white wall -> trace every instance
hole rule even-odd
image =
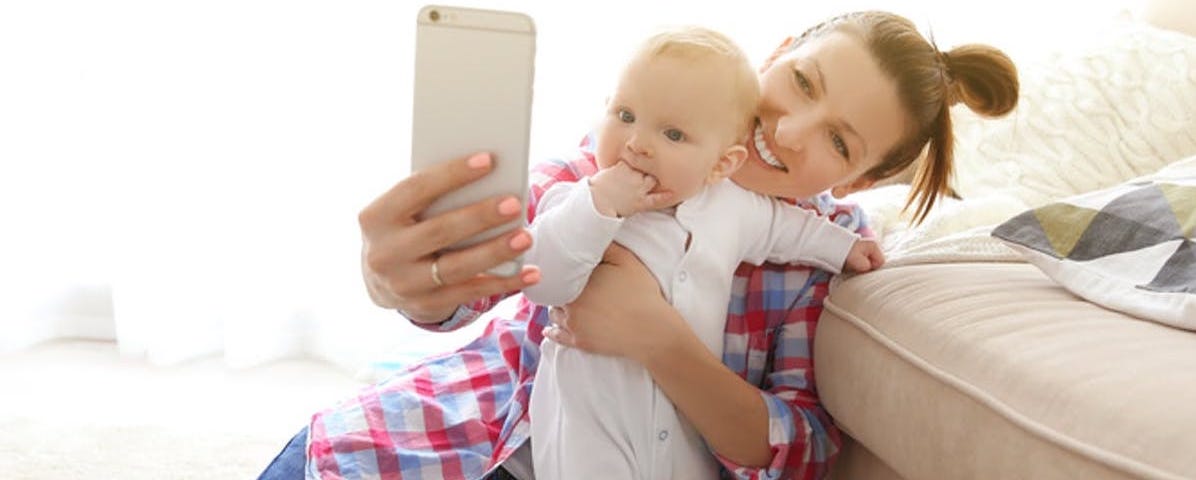
[[[281,329],[314,323],[330,328],[353,324],[334,312],[373,316],[373,323],[393,321],[388,312],[370,311],[357,275],[358,235],[354,215],[366,202],[407,173],[414,16],[420,4],[396,0],[335,2],[306,0],[116,1],[44,0],[0,3],[0,277],[0,319],[18,299],[53,297],[68,303],[71,292],[123,282],[162,289],[164,304],[204,304],[213,286],[274,304],[295,305]],[[857,8],[884,8],[903,13],[933,31],[941,47],[972,41],[990,42],[1017,55],[1032,54],[1046,42],[1070,38],[1073,29],[1110,16],[1129,0],[1087,2],[977,1],[708,2],[607,0],[584,2],[461,1],[461,5],[522,10],[535,16],[539,33],[532,159],[540,159],[573,146],[595,117],[623,53],[650,29],[661,24],[700,23],[727,31],[759,61],[782,39],[831,14]]]

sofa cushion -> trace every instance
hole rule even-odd
[[[945,263],[888,268],[833,284],[815,339],[815,368],[821,400],[843,430],[905,478],[1061,479],[1144,478],[1196,478],[1196,457],[1191,454],[1196,434],[1196,334],[1128,316],[1079,299],[1032,266],[1024,263]]]

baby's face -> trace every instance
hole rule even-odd
[[[731,73],[724,67],[698,61],[662,56],[636,59],[626,68],[608,105],[597,132],[596,156],[599,168],[608,168],[620,162],[655,178],[658,185],[654,191],[671,191],[677,203],[691,197],[717,178],[712,178],[712,171],[717,161],[730,146],[742,143],[743,138],[736,138],[740,120]]]

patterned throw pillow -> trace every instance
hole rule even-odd
[[[1196,156],[1156,174],[1109,188],[1071,197],[1024,212],[1003,223],[993,230],[992,235],[1005,242],[1061,285],[1081,297],[1105,307],[1184,329],[1196,330],[1196,243],[1193,239],[1196,228]]]

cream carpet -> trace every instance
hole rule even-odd
[[[177,367],[159,368],[120,358],[112,343],[73,341],[43,345],[17,354],[0,356],[0,477],[7,480],[112,479],[116,480],[165,479],[254,479],[315,410],[352,394],[362,384],[326,364],[304,360],[290,360],[248,370],[228,371],[215,359]]]

